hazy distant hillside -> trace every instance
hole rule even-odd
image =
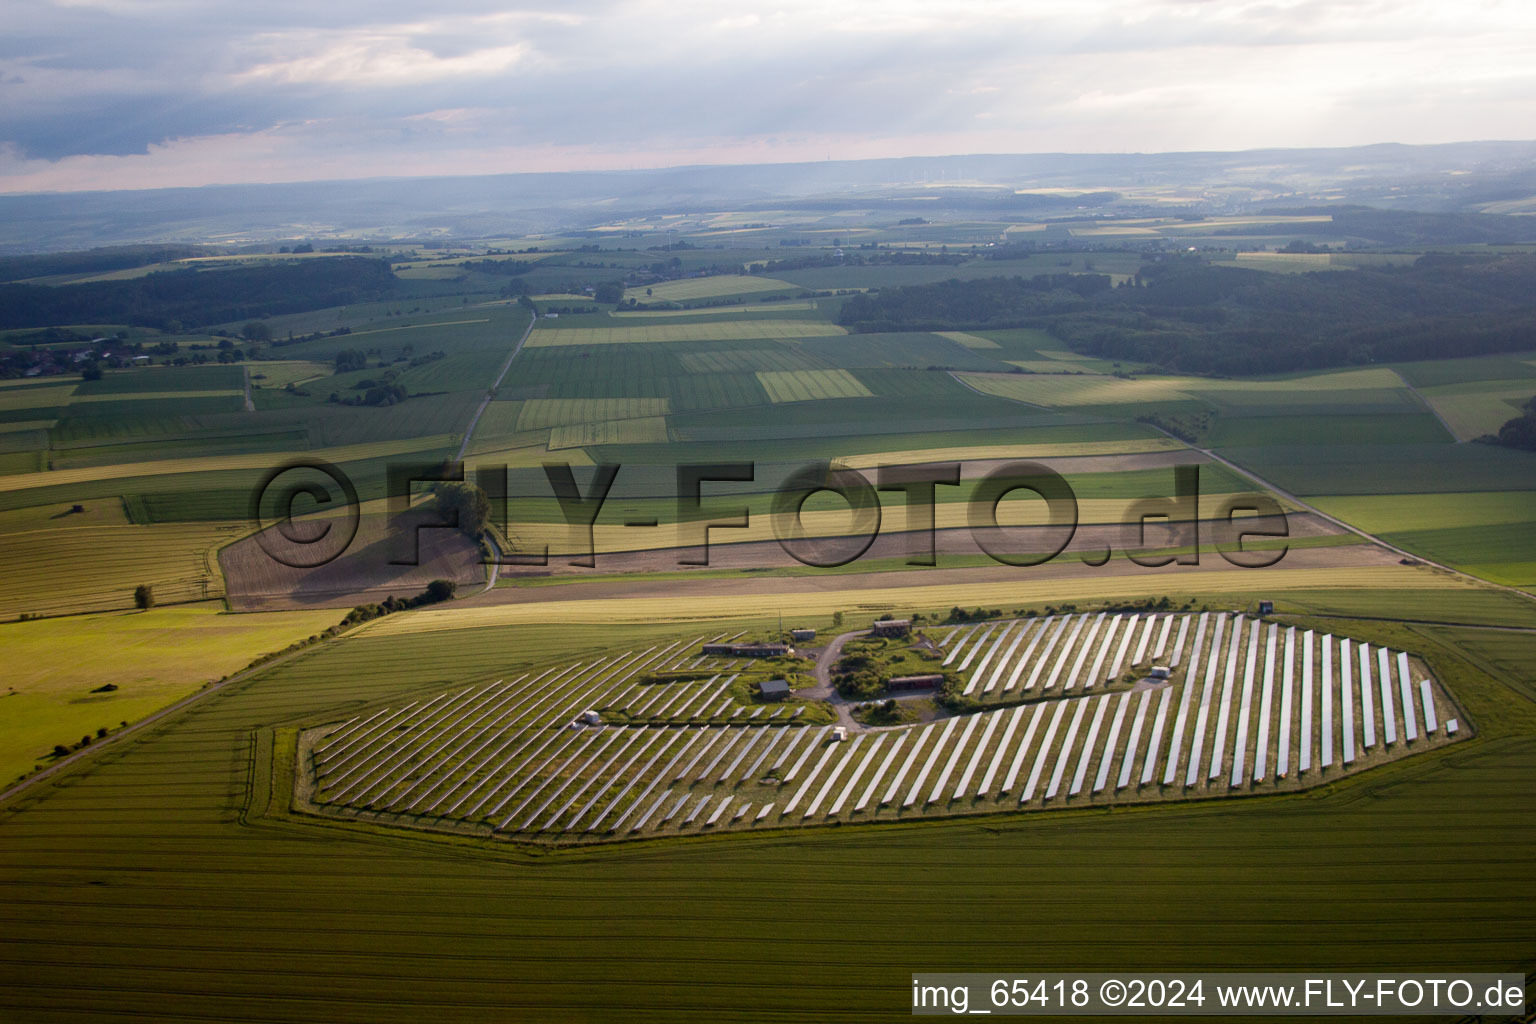
[[[292,237],[479,237],[579,229],[634,213],[663,209],[681,212],[708,208],[771,209],[847,201],[986,219],[1043,215],[1081,203],[1080,193],[1098,193],[1093,203],[1122,211],[1154,203],[1165,212],[1174,203],[1198,212],[1255,210],[1266,207],[1358,203],[1406,210],[1536,212],[1536,142],[1489,142],[1425,146],[1384,145],[1341,149],[1263,150],[1228,153],[982,155],[606,172],[557,173],[223,186],[189,189],[0,196],[0,253],[46,252],[148,242],[224,242]]]

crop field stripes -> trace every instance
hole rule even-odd
[[[732,663],[691,657],[683,643],[665,644],[445,691],[409,694],[393,706],[353,708],[333,723],[303,730],[297,756],[308,788],[299,799],[317,810],[391,824],[540,843],[590,843],[692,832],[891,820],[965,813],[1207,798],[1305,788],[1458,738],[1438,718],[1438,682],[1412,654],[1352,638],[1282,627],[1238,612],[1136,615],[1094,612],[973,624],[950,633],[973,658],[967,677],[981,693],[1016,694],[1006,703],[909,726],[894,726],[837,739],[829,726],[768,717],[770,704],[741,704],[726,691],[740,677],[713,670]],[[1132,669],[1125,676],[1102,672],[1118,653]],[[671,672],[698,676],[669,681]]]

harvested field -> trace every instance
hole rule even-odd
[[[293,568],[271,557],[253,534],[219,551],[218,560],[225,576],[229,606],[238,611],[263,611],[304,608],[346,608],[380,601],[390,596],[405,598],[419,595],[433,579],[450,579],[465,590],[483,583],[486,577],[478,546],[457,530],[425,529],[418,533],[420,549],[413,557],[408,537],[402,542],[388,534],[386,514],[374,513],[360,516],[357,535],[341,557],[315,568]],[[287,543],[274,526],[267,529],[268,541],[290,561],[301,561],[312,552],[304,545]],[[417,565],[395,565],[392,559],[418,558]],[[299,518],[295,528],[308,529],[309,523]],[[333,529],[341,529],[341,520],[332,518]]]
[[[103,466],[92,466],[17,475],[0,478],[0,492],[126,478],[233,470],[268,469],[274,465],[275,456],[268,452],[163,459]],[[340,463],[421,452],[447,447],[458,440],[452,434],[389,441],[378,441],[317,449],[295,454]]]
[[[693,324],[640,325],[604,328],[586,327],[556,328],[546,327],[543,320],[527,341],[527,348],[579,345],[650,344],[691,341],[774,339],[789,339],[843,335],[847,331],[836,325],[815,321],[781,319],[777,320],[731,320]]]
[[[800,312],[815,309],[815,303],[804,301],[789,301],[738,307],[710,307],[690,309],[660,310],[635,310],[613,311],[609,313],[612,318],[623,320],[638,320],[677,316],[698,315],[706,315],[719,316],[733,313],[742,314],[759,314],[766,311]]]
[[[664,282],[647,287],[629,288],[624,298],[644,302],[679,302],[772,292],[800,291],[800,287],[784,281],[762,277],[738,275],[721,275]]]
[[[971,570],[957,570],[938,583],[932,569],[893,587],[893,574],[796,579],[699,581],[682,588],[675,582],[629,584],[604,582],[581,588],[586,597],[550,600],[548,594],[499,588],[448,610],[424,609],[363,627],[370,633],[393,634],[455,630],[516,623],[701,622],[738,617],[773,615],[778,608],[793,607],[800,616],[827,615],[840,609],[874,613],[975,606],[998,607],[1032,603],[1140,598],[1152,590],[1250,596],[1286,590],[1348,591],[1401,590],[1476,592],[1481,584],[1421,568],[1388,564],[1345,566],[1338,564],[1358,547],[1295,552],[1297,568],[1289,562],[1261,571],[1219,568],[1203,558],[1201,567],[1145,569],[1116,561],[1116,572],[1067,563],[997,573],[999,577],[976,582]],[[1301,567],[1302,556],[1316,561]]]
[[[206,600],[224,595],[224,586],[215,559],[216,548],[238,537],[247,528],[240,524],[179,523],[172,525],[78,525],[67,528],[40,528],[4,533],[4,543],[19,556],[10,561],[0,581],[0,618],[133,608],[135,588],[142,583],[152,586],[156,601],[163,604]]]
[[[756,376],[773,403],[784,403],[826,399],[872,397],[872,393],[856,378],[846,370],[835,369],[831,370],[805,370],[781,372],[759,372]]]

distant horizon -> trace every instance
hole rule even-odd
[[[0,190],[0,198],[37,196],[326,184],[351,182],[368,183],[528,176],[551,176],[593,174],[637,174],[714,169],[935,160],[1097,157],[1109,158],[1231,156],[1253,153],[1331,152],[1385,148],[1426,149],[1486,145],[1536,145],[1536,137],[1459,139],[1423,143],[1384,141],[1339,145],[1266,145],[1231,148],[1113,150],[1105,149],[995,150],[935,153],[907,153],[850,157],[701,161],[686,163],[664,163],[647,166],[601,166],[450,172],[437,172],[207,181],[194,184],[153,184],[116,188],[89,187]]]

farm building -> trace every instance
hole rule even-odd
[[[903,637],[909,635],[911,626],[910,620],[887,619],[875,621],[872,626],[872,635],[876,637]]]
[[[816,630],[809,628],[796,628],[791,630],[791,640],[798,642],[814,641],[816,637]]]
[[[702,645],[700,653],[704,655],[743,657],[774,657],[794,654],[794,649],[787,644],[774,642],[761,642],[759,643],[707,643]]]
[[[791,688],[787,681],[782,679],[771,679],[760,683],[760,693],[764,700],[779,701],[788,698],[791,694]]]
[[[939,687],[944,682],[944,676],[940,674],[923,674],[910,676],[894,677],[887,681],[887,689],[893,691],[906,691],[935,688]]]

